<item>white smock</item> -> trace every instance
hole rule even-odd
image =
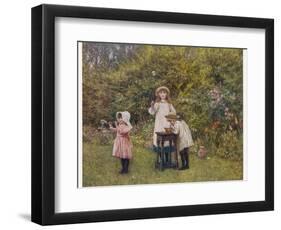
[[[173,127],[173,133],[177,134],[178,135],[177,142],[177,147],[178,151],[182,151],[184,148],[188,148],[194,144],[192,137],[191,132],[189,128],[189,127],[184,120],[180,120],[182,121],[176,121]]]
[[[168,128],[170,127],[170,123],[167,120],[165,116],[172,112],[175,113],[176,113],[176,111],[172,104],[169,103],[165,101],[166,102],[157,102],[153,105],[155,106],[150,107],[148,111],[151,115],[155,115],[155,123],[153,135],[153,145],[156,146],[157,146],[157,137],[156,132],[163,132],[166,130],[163,128]],[[169,144],[167,140],[164,144],[164,146],[167,146]]]

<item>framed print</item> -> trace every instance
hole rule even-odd
[[[51,5],[40,5],[32,9],[32,221],[44,225],[185,216],[274,210],[274,19],[238,17],[101,8]]]

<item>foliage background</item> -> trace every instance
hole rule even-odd
[[[224,165],[220,159],[226,159],[225,165],[231,166],[231,162],[236,161],[236,168],[240,168],[238,173],[225,170],[215,173],[230,174],[213,177],[202,177],[202,180],[212,180],[220,178],[227,179],[242,178],[243,151],[243,50],[227,48],[190,47],[158,45],[124,44],[110,43],[83,42],[83,129],[84,159],[89,159],[84,161],[84,178],[92,178],[84,184],[89,186],[95,182],[91,168],[100,168],[89,158],[96,158],[100,160],[101,156],[87,151],[95,151],[104,152],[110,156],[114,136],[104,128],[100,120],[114,121],[116,112],[128,110],[131,114],[131,122],[134,128],[131,135],[136,152],[142,152],[142,157],[139,157],[139,161],[147,161],[143,157],[152,145],[152,138],[154,119],[148,112],[151,101],[156,99],[154,93],[157,87],[164,85],[170,89],[172,102],[177,112],[181,114],[191,129],[195,144],[190,151],[196,155],[201,145],[205,146],[209,157],[214,157],[218,160],[212,160],[213,164]],[[197,170],[203,170],[197,160]],[[199,178],[190,178],[189,181],[197,181]],[[99,147],[88,147],[91,143]],[[142,179],[138,183],[145,183],[146,181]],[[146,172],[149,176],[153,172]],[[96,175],[101,173],[97,170]]]

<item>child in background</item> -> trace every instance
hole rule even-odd
[[[176,115],[176,113],[169,113],[169,114],[165,116],[167,120],[170,124],[171,129],[172,127],[173,133],[174,133],[178,135],[177,142],[177,148],[180,154],[182,163],[182,168],[181,166],[180,170],[184,170],[189,168],[189,147],[190,147],[194,144],[193,141],[190,129],[184,120],[182,120],[181,116]]]
[[[132,157],[132,144],[129,135],[129,133],[132,128],[131,124],[130,123],[130,113],[126,111],[124,112],[117,112],[116,114],[117,122],[115,122],[116,128],[114,128],[110,123],[110,129],[115,132],[116,132],[116,137],[114,141],[113,150],[113,151],[112,155],[115,157],[120,158],[122,168],[121,169],[119,173],[122,174],[128,174],[129,162]]]

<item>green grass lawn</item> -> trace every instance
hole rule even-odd
[[[214,156],[214,154],[209,154],[207,159],[199,159],[194,153],[190,155],[190,169],[181,171],[173,169],[166,169],[163,171],[156,170],[154,166],[156,155],[151,150],[138,146],[134,146],[133,151],[133,158],[130,162],[129,173],[125,175],[121,175],[117,172],[121,169],[120,160],[112,156],[112,145],[99,145],[92,143],[83,143],[83,187],[92,186],[125,185],[128,184],[144,184],[167,183],[189,182],[204,181],[240,180],[243,178],[243,165],[242,161],[236,161],[224,159]]]

